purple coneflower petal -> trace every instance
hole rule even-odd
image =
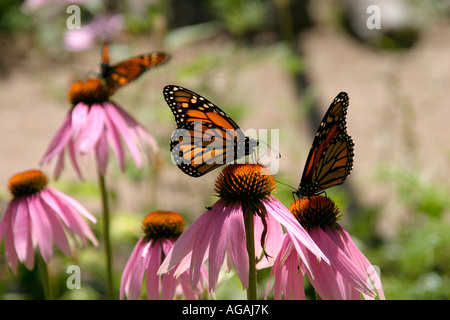
[[[108,116],[106,116],[105,119],[106,132],[108,139],[109,142],[118,162],[121,169],[123,172],[125,169],[125,156],[124,151],[121,140],[120,135],[117,129]]]
[[[341,228],[340,232],[343,242],[346,244],[349,251],[349,254],[353,261],[358,264],[362,270],[366,270],[367,275],[378,293],[380,299],[385,300],[384,292],[383,290],[381,281],[376,271],[372,265],[369,261],[361,252],[356,246],[354,242],[348,233],[345,229]],[[368,296],[365,298],[369,298],[372,296]]]
[[[78,150],[83,154],[88,152],[92,150],[97,143],[101,136],[104,131],[104,123],[105,111],[103,107],[99,104],[95,103],[91,105],[87,118],[84,123],[84,127],[76,141],[76,145],[78,145]]]
[[[13,216],[13,212],[17,211],[18,202],[22,200],[19,199],[17,200],[12,200],[8,205],[2,220],[4,233],[5,237],[5,254],[9,265],[14,274],[17,274],[18,258],[15,248],[14,239],[13,225],[14,221]]]
[[[26,201],[16,200],[17,206],[15,220],[13,225],[14,241],[15,249],[18,257],[21,262],[23,262],[28,269],[32,269],[34,266],[34,252],[33,245],[31,237],[31,222]]]
[[[68,144],[69,157],[74,168],[80,180],[84,180],[83,176],[80,169],[78,165],[76,154],[75,145],[73,141],[71,139]]]
[[[44,155],[40,161],[40,165],[46,164],[50,161],[52,157],[61,152],[62,152],[65,146],[71,137],[71,120],[70,116],[66,116],[63,123],[51,141]]]
[[[145,240],[142,238],[140,239],[139,239],[132,252],[129,258],[122,274],[121,282],[120,287],[120,299],[124,299],[125,297],[125,293],[129,294],[128,293],[130,284],[130,275],[133,269],[134,264],[138,258],[140,258],[139,254],[141,251],[142,244]]]
[[[359,291],[369,296],[374,297],[375,295],[373,290],[367,282],[368,277],[364,269],[363,270],[357,269],[355,264],[349,257],[328,235],[329,234],[325,232],[320,228],[314,228],[310,230],[311,236],[322,249],[330,260],[331,264],[343,277],[346,281]],[[330,229],[331,233],[339,231]]]
[[[187,260],[186,256],[193,250],[194,242],[197,235],[202,235],[204,231],[207,227],[210,219],[208,215],[203,214],[198,218],[181,234],[176,243],[166,257],[158,270],[158,274],[162,275],[170,270],[178,263],[184,259]],[[187,269],[183,269],[186,264],[179,263],[181,264],[177,267],[177,271],[175,275],[177,277]]]
[[[267,287],[265,297],[267,297],[270,292],[274,292],[274,298],[278,300],[283,299],[305,300],[305,296],[303,284],[304,266],[295,249],[290,237],[285,235],[283,243],[273,265]],[[274,281],[273,286],[269,293],[269,289],[273,277]],[[314,254],[308,251],[309,254],[315,257]]]
[[[84,208],[79,202],[56,189],[51,187],[47,187],[46,189],[57,198],[60,202],[72,207],[86,218],[90,220],[91,222],[96,223],[97,219]]]
[[[223,207],[220,207],[219,212],[210,212],[216,215],[217,221],[211,226],[213,234],[217,235],[211,239],[209,254],[209,259],[208,266],[210,291],[214,290],[217,284],[219,273],[223,263],[226,251],[227,246],[226,237],[222,236],[223,232],[224,224],[226,216],[223,212]],[[217,206],[215,204],[210,210],[216,210]]]
[[[122,116],[123,117],[134,134],[137,141],[140,142],[142,148],[147,151],[149,149],[144,145],[148,144],[152,152],[154,153],[158,152],[159,148],[157,143],[153,136],[144,128],[120,106],[116,105],[117,109]],[[153,154],[148,154],[148,157],[151,158]]]
[[[90,106],[84,103],[78,103],[78,104],[74,106],[71,112],[71,135],[73,140],[77,139],[79,134],[81,133],[84,127],[89,114]]]
[[[308,261],[308,260],[303,252],[303,246],[305,247],[313,253],[314,253],[319,261],[322,259],[327,263],[329,263],[328,259],[311,238],[311,236],[303,229],[299,223],[288,209],[277,199],[275,197],[271,196],[270,200],[264,202],[265,206],[275,219],[284,226],[287,232],[291,238],[296,249],[303,261]],[[309,270],[310,268],[309,264],[305,265]]]
[[[127,297],[130,300],[134,300],[138,299],[140,294],[141,290],[142,283],[146,269],[145,261],[145,257],[144,253],[147,254],[147,252],[152,245],[152,240],[146,243],[142,243],[138,248],[138,252],[129,275],[129,284],[128,288]]]
[[[35,232],[37,242],[39,246],[40,252],[43,259],[46,263],[49,263],[51,259],[53,251],[52,249],[54,237],[52,231],[51,224],[47,215],[40,201],[37,199],[38,195],[32,195],[26,198],[29,211],[32,223],[32,228]]]
[[[50,223],[53,239],[56,244],[65,255],[71,256],[72,254],[67,238],[60,219],[58,219],[58,215],[56,211],[55,211],[42,200],[39,196],[36,200],[40,202],[40,204],[45,211],[45,213],[43,212],[40,214],[46,214]]]
[[[272,215],[268,215],[265,217],[267,226],[267,232],[264,241],[264,248],[265,256],[257,265],[257,269],[265,268],[271,266],[279,251],[281,247],[283,240],[283,230],[281,225]],[[261,237],[264,230],[264,226],[261,218],[255,217],[254,221],[255,227],[255,246],[256,256],[260,257],[263,252],[263,249],[261,245]]]
[[[59,179],[59,178],[64,167],[64,159],[65,151],[64,149],[58,154],[54,172],[54,178],[55,180]]]
[[[248,279],[249,265],[248,254],[246,244],[246,238],[242,206],[239,204],[228,205],[227,210],[228,214],[225,226],[227,233],[227,255],[229,254],[244,289],[248,287]]]
[[[161,296],[163,300],[169,300],[173,299],[174,295],[175,295],[178,283],[178,279],[177,279],[173,276],[174,272],[174,269],[170,272],[162,276],[162,294]],[[155,271],[158,269],[159,265],[158,263],[158,265]]]
[[[141,168],[142,162],[139,150],[134,140],[129,127],[119,111],[117,110],[117,106],[109,102],[105,102],[104,107],[107,115],[117,128],[118,132],[120,132],[137,166]]]
[[[148,299],[153,300],[158,300],[160,297],[160,276],[157,275],[157,271],[161,263],[161,256],[162,252],[161,241],[156,240],[151,240],[152,244],[146,248],[148,252],[145,253],[146,259],[145,264],[147,269],[146,276],[146,286]],[[172,292],[172,296],[164,298],[162,299],[170,299],[174,296]],[[164,293],[164,284],[162,287]]]
[[[102,134],[98,140],[98,141],[95,147],[95,151],[99,173],[104,176],[106,174],[106,170],[108,161],[108,157],[109,151],[108,146],[107,139],[105,134]]]
[[[179,280],[180,285],[184,295],[187,300],[198,300],[198,295],[192,288],[189,283],[189,277],[188,273],[184,273],[180,275]],[[199,282],[199,284],[196,288],[198,292],[201,292],[201,285]],[[207,277],[204,273],[203,276],[205,278]],[[174,278],[176,277],[171,276]],[[171,274],[170,272],[169,275]]]
[[[80,204],[75,200],[65,195],[59,191],[48,186],[46,191],[41,193],[41,198],[59,217],[73,234],[78,235],[87,246],[87,241],[86,236],[96,246],[98,245],[98,241],[87,224],[79,214],[80,213],[93,222],[96,223],[96,219]]]

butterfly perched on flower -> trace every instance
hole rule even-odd
[[[104,81],[110,96],[119,88],[127,84],[141,76],[146,71],[151,68],[165,63],[170,59],[170,55],[163,52],[158,52],[148,53],[133,57],[113,65],[110,65],[109,61],[108,44],[104,42],[102,49],[102,55],[101,72],[100,76]]]
[[[309,197],[318,193],[326,189],[343,183],[352,170],[354,153],[354,143],[351,137],[347,133],[346,116],[349,103],[348,95],[344,92],[340,92],[333,101],[320,124],[312,144],[304,169],[299,187],[294,193],[299,197]]]
[[[172,134],[170,148],[174,161],[183,172],[193,177],[199,177],[221,166],[251,154],[258,145],[258,141],[245,136],[243,132],[235,122],[223,111],[217,106],[199,94],[179,86],[169,85],[163,89],[164,97],[172,112],[175,117],[177,128]]]

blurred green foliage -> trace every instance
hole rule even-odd
[[[20,9],[21,1],[11,0],[3,0],[0,4],[0,33],[5,33],[9,34],[24,31],[28,29],[31,21],[30,17],[22,13]]]
[[[447,181],[429,181],[417,172],[409,169],[387,166],[382,166],[378,172],[377,177],[380,182],[387,186],[391,185],[398,198],[400,207],[408,213],[406,220],[399,231],[399,237],[390,241],[381,242],[375,247],[373,252],[379,262],[382,274],[382,281],[388,298],[393,299],[450,299],[450,222],[449,218],[450,210],[450,186]]]
[[[248,33],[260,30],[267,25],[268,13],[268,2],[263,0],[236,0],[218,1],[212,0],[207,2],[211,12],[216,18],[233,36],[240,37]]]

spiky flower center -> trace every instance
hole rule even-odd
[[[19,197],[34,194],[41,191],[47,185],[48,181],[47,177],[42,171],[38,170],[30,170],[21,172],[14,175],[9,179],[8,188],[14,197]]]
[[[276,187],[274,179],[272,175],[270,175],[268,169],[258,164],[232,164],[225,167],[218,177],[215,183],[215,191],[219,197],[229,203],[256,203],[269,197]]]
[[[145,235],[146,240],[166,238],[171,239],[175,239],[179,237],[184,230],[185,225],[185,221],[183,217],[179,214],[174,212],[168,211],[156,211],[147,215],[144,219],[142,225],[142,229]]]
[[[305,229],[320,227],[324,229],[328,227],[335,227],[340,217],[338,208],[330,198],[320,195],[314,195],[310,197],[303,197],[291,204],[290,210]]]
[[[109,94],[101,80],[97,78],[82,80],[73,83],[69,89],[68,94],[68,98],[71,104],[74,106],[79,103],[82,102],[90,105],[94,103],[99,103],[107,101],[109,97]]]

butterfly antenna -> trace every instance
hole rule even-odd
[[[296,192],[296,188],[295,188],[288,184],[281,181],[275,179],[275,181],[277,184],[281,184],[290,188],[293,189],[293,192]]]
[[[267,147],[263,150],[265,150],[263,154],[267,154],[267,150],[270,149],[272,154],[273,153],[276,154],[276,159],[277,159],[281,158],[281,154],[274,148],[271,145],[264,141],[259,141],[258,139],[258,146],[266,145],[265,146]]]

